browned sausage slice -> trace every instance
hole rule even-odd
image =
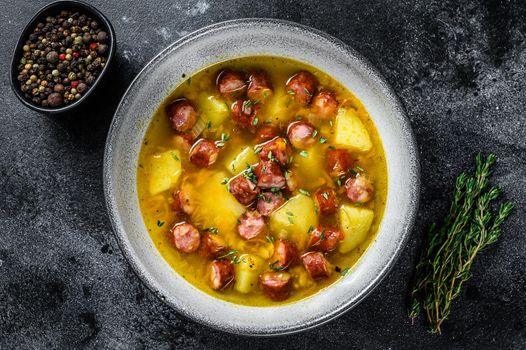
[[[353,166],[353,160],[349,152],[343,149],[334,149],[332,150],[328,150],[326,154],[327,164],[327,169],[329,173],[332,177],[338,177],[343,176],[348,174],[348,170]]]
[[[257,205],[257,209],[260,214],[264,216],[269,216],[278,208],[282,205],[285,201],[281,193],[263,192],[258,197]]]
[[[295,148],[300,149],[306,149],[310,147],[316,143],[315,133],[316,131],[315,127],[309,123],[305,121],[296,121],[291,123],[288,127],[287,132],[287,136],[290,142]]]
[[[185,253],[190,253],[195,252],[198,248],[200,244],[200,235],[197,229],[192,225],[188,223],[182,222],[183,223],[178,223],[171,228],[171,232],[173,235],[174,242],[177,249]]]
[[[201,167],[209,167],[210,165],[214,164],[218,157],[219,150],[215,143],[211,141],[203,139],[200,139],[194,144],[190,150],[190,161],[194,164]]]
[[[274,263],[274,267],[278,269],[284,269],[288,268],[291,264],[295,263],[298,258],[298,251],[295,244],[289,241],[281,239],[277,239],[274,244],[274,253],[271,259],[273,265]]]
[[[173,193],[174,202],[173,204],[173,208],[174,210],[183,214],[191,215],[193,212],[195,208],[195,204],[191,197],[189,195],[185,190],[181,188],[181,189]]]
[[[320,187],[315,193],[315,199],[320,213],[324,215],[331,215],[335,213],[338,207],[338,202],[337,198],[336,193],[333,188],[327,187]]]
[[[307,246],[308,249],[312,249],[324,252],[329,252],[334,250],[339,242],[343,240],[344,236],[342,232],[334,227],[328,226],[319,225],[316,229],[314,229],[310,236]]]
[[[201,243],[201,247],[199,251],[199,254],[204,257],[210,259],[216,258],[222,255],[227,251],[227,247],[223,239],[218,236],[207,233],[207,234],[203,235]]]
[[[269,125],[264,125],[257,131],[256,136],[256,141],[257,143],[261,143],[272,139],[278,136],[278,132],[273,126]]]
[[[374,190],[373,184],[370,179],[366,176],[362,174],[359,174],[354,177],[348,179],[345,184],[346,193],[348,198],[354,203],[365,203],[371,200],[373,196]]]
[[[330,276],[331,272],[329,268],[329,264],[321,252],[309,252],[302,255],[301,259],[304,266],[306,270],[309,274],[311,278],[315,280],[319,280],[327,278]]]
[[[298,190],[300,187],[301,181],[299,177],[295,171],[291,169],[290,169],[285,172],[286,184],[286,189],[291,192]]]
[[[235,280],[235,271],[232,263],[229,260],[223,259],[211,262],[208,269],[209,271],[209,280],[211,288],[215,290],[221,290],[226,288],[232,285]]]
[[[270,161],[261,161],[255,166],[254,172],[258,180],[258,186],[264,189],[280,189],[286,186],[286,180],[282,171],[280,167],[276,162]]]
[[[235,72],[230,70],[224,70],[217,75],[216,83],[217,87],[221,95],[228,99],[232,100],[244,97],[247,90],[247,86],[245,78],[243,74],[239,72]]]
[[[232,119],[239,128],[246,129],[252,132],[254,132],[258,123],[257,123],[256,119],[260,106],[259,104],[255,105],[249,100],[236,100],[231,106],[231,113]]]
[[[174,142],[176,147],[180,150],[186,154],[190,151],[193,141],[194,140],[191,134],[182,134],[180,135],[176,135],[174,138]]]
[[[316,94],[313,98],[311,102],[313,112],[321,119],[326,119],[324,120],[330,119],[335,116],[338,109],[338,102],[335,97],[334,93],[330,91],[321,91]]]
[[[271,82],[267,75],[264,71],[261,71],[252,73],[249,77],[249,83],[247,93],[248,98],[254,101],[258,101],[262,103],[266,102],[272,95],[273,91]]]
[[[197,113],[195,109],[191,103],[185,99],[178,99],[166,107],[166,112],[169,118],[170,123],[172,128],[180,132],[185,132],[191,130],[197,120]]]
[[[241,237],[246,240],[249,240],[261,235],[266,231],[266,224],[264,218],[256,211],[249,211],[244,214],[239,220],[238,228],[238,232]]]
[[[257,196],[260,192],[260,189],[249,179],[242,173],[230,180],[229,185],[229,191],[241,204],[245,205],[249,205],[254,202]]]
[[[264,293],[271,299],[277,301],[281,301],[287,299],[290,295],[292,287],[292,279],[290,274],[286,272],[273,272],[269,271],[261,274],[259,278],[260,284]]]
[[[282,137],[277,137],[264,143],[257,145],[255,149],[262,149],[258,154],[259,158],[264,161],[271,160],[277,161],[281,166],[286,166],[290,159],[291,154],[291,150],[287,140]]]
[[[301,71],[289,79],[286,85],[288,94],[291,94],[296,102],[302,105],[306,105],[310,102],[313,95],[315,94],[318,83],[317,79],[315,77],[312,73],[305,71]]]

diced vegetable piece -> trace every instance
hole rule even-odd
[[[305,246],[309,236],[308,232],[311,226],[316,227],[318,223],[318,217],[316,213],[314,201],[313,198],[300,194],[291,198],[282,206],[271,214],[270,221],[270,230],[280,238],[285,238],[295,243],[301,251]]]
[[[334,128],[335,132],[334,141],[335,146],[343,148],[350,149],[361,152],[368,152],[372,147],[372,143],[369,135],[364,125],[357,115],[355,110],[351,108],[346,108],[342,107],[338,111]]]
[[[288,94],[283,87],[276,87],[273,95],[265,105],[263,105],[260,115],[268,116],[268,120],[274,124],[279,124],[285,122],[289,120],[294,116],[293,111],[295,107],[292,101],[292,96]]]
[[[300,178],[307,188],[312,189],[321,185],[320,181],[324,177],[325,169],[325,162],[324,155],[325,153],[319,145],[306,150],[304,150],[294,154],[294,160],[293,162],[299,178]]]
[[[230,115],[230,111],[229,107],[226,103],[226,101],[219,97],[215,96],[210,96],[206,94],[201,94],[198,100],[197,106],[200,117],[206,126],[207,128],[209,124],[211,129],[215,129],[223,123]]]
[[[207,180],[194,184],[195,179],[189,179],[189,181],[184,183],[184,189],[195,202],[195,208],[190,220],[198,227],[215,227],[221,232],[226,242],[230,245],[237,241],[237,237],[236,228],[238,219],[246,210],[245,206],[239,203],[232,194],[228,192],[227,185],[221,183],[227,175],[227,172],[219,171],[202,170],[206,174],[199,174],[195,178]]]
[[[176,185],[182,172],[180,158],[181,160],[180,154],[178,150],[171,150],[155,154],[150,158],[149,167],[149,191],[152,196],[159,194],[171,188]]]
[[[252,254],[244,254],[239,257],[239,263],[235,265],[236,281],[234,287],[234,289],[241,293],[248,293],[254,289],[258,287],[258,277],[261,272],[265,269],[265,264],[264,260],[257,256]]]
[[[233,155],[227,158],[225,165],[231,173],[232,175],[236,175],[247,169],[247,164],[252,165],[258,163],[258,158],[254,151],[252,147],[246,146],[247,147],[242,147],[240,152]]]
[[[371,209],[357,207],[346,204],[340,205],[339,212],[338,212],[340,228],[344,235],[344,239],[340,242],[339,249],[339,253],[346,253],[352,250],[365,240],[370,229],[374,217],[374,213]]]

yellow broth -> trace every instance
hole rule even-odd
[[[219,233],[228,244],[230,249],[237,249],[241,253],[256,253],[269,263],[273,248],[272,244],[264,239],[244,241],[238,234],[234,223],[224,219],[226,210],[215,203],[221,203],[219,198],[229,193],[218,189],[223,178],[234,176],[227,170],[229,157],[246,146],[255,146],[254,135],[246,131],[235,131],[230,117],[221,125],[212,125],[209,129],[205,128],[202,136],[210,140],[220,140],[222,132],[229,134],[230,139],[220,151],[218,160],[208,169],[199,168],[190,163],[187,155],[180,151],[182,174],[177,185],[172,189],[153,196],[148,192],[149,162],[154,154],[177,148],[174,137],[177,133],[171,128],[165,112],[165,106],[175,99],[184,97],[193,102],[199,113],[199,99],[205,96],[219,96],[215,83],[217,73],[226,67],[247,73],[255,69],[267,71],[274,88],[274,95],[268,103],[263,106],[259,115],[259,123],[272,123],[281,127],[298,116],[306,118],[315,125],[321,137],[325,137],[328,141],[308,150],[316,155],[318,160],[313,167],[307,169],[297,166],[302,160],[295,149],[291,169],[296,169],[302,182],[302,188],[312,193],[320,186],[325,184],[335,186],[325,169],[325,151],[331,144],[334,132],[334,123],[318,121],[310,116],[308,108],[299,107],[286,97],[285,84],[290,77],[302,69],[314,74],[319,81],[319,87],[334,91],[338,101],[354,108],[369,134],[373,147],[366,153],[351,153],[358,161],[359,167],[363,168],[373,181],[375,191],[374,198],[362,206],[374,210],[374,219],[366,239],[353,250],[344,254],[335,251],[328,254],[327,258],[338,271],[348,271],[357,261],[374,238],[380,224],[384,210],[387,190],[387,171],[384,151],[374,124],[361,102],[349,91],[333,78],[313,67],[286,58],[263,56],[238,58],[213,65],[190,76],[169,95],[157,110],[146,133],[140,153],[137,174],[137,184],[140,206],[145,225],[157,249],[175,271],[197,288],[215,297],[238,304],[257,306],[268,306],[296,301],[311,296],[342,278],[347,278],[336,271],[326,280],[315,282],[308,277],[301,263],[289,269],[293,279],[293,291],[286,301],[278,302],[268,299],[258,287],[248,294],[241,293],[232,288],[220,291],[212,290],[208,284],[207,267],[209,261],[197,253],[185,254],[176,249],[169,229],[176,221],[176,215],[171,208],[173,190],[186,183],[206,192],[199,193],[208,209],[207,214],[189,220],[201,231],[210,226],[218,227]],[[287,110],[286,117],[271,118],[268,110],[277,96],[281,96],[282,102]],[[338,225],[337,216],[323,217],[319,216],[319,224]],[[338,197],[340,203],[350,203],[340,189]]]

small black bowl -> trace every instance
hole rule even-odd
[[[114,29],[108,19],[98,10],[94,7],[81,1],[61,0],[49,4],[39,10],[33,17],[25,27],[15,47],[10,73],[11,77],[11,86],[16,95],[23,104],[32,109],[43,113],[56,114],[70,111],[82,104],[100,84],[106,73],[110,68],[116,49],[116,42]],[[106,63],[96,80],[82,97],[78,100],[70,104],[55,108],[38,106],[26,98],[20,88],[20,82],[17,80],[18,72],[17,68],[23,53],[23,47],[27,39],[38,23],[44,21],[47,16],[54,15],[62,10],[77,11],[94,19],[105,29],[108,34],[108,47],[109,49]]]

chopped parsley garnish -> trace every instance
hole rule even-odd
[[[157,225],[158,227],[162,227],[163,226],[165,222],[158,220],[157,221]]]
[[[360,172],[365,172],[365,170],[359,166],[355,166],[355,169],[359,171]]]
[[[329,146],[328,149],[330,150],[334,150],[337,149],[333,146]]]
[[[311,92],[306,88],[304,88],[305,93],[309,96],[311,96],[309,97],[313,96]]]
[[[295,215],[291,212],[289,211],[285,213],[289,216],[293,216]]]
[[[274,270],[275,271],[281,271],[285,269],[285,267],[280,265],[278,265],[279,261],[280,260],[277,260],[269,264],[270,269]]]
[[[262,147],[259,146],[254,149],[254,153],[257,154],[261,152],[262,151]]]
[[[319,143],[322,144],[326,143],[327,141],[328,140],[324,137],[320,137],[319,139]]]
[[[247,164],[247,170],[243,172],[243,175],[252,182],[257,184],[258,180],[254,172],[254,167],[251,165]]]
[[[272,193],[279,193],[281,189],[278,187],[272,187],[271,190]]]
[[[238,251],[236,249],[232,249],[234,250],[231,250],[227,253],[223,255],[218,257],[217,259],[219,260],[220,259],[229,257],[233,255],[237,254]]]
[[[215,227],[207,227],[209,228],[205,228],[204,231],[206,231],[210,232],[214,234],[218,234],[219,230]]]
[[[322,241],[326,239],[325,231],[322,231],[322,232],[319,237],[319,241]]]
[[[206,125],[206,127],[209,131],[211,129],[212,123],[211,121],[208,121]]]
[[[358,174],[357,173],[354,169],[350,168],[349,170],[348,168],[348,172],[352,175],[354,176]]]
[[[276,241],[275,240],[273,236],[266,235],[268,236],[265,237],[268,242],[272,244]]]
[[[180,161],[179,157],[177,156],[175,152],[173,152],[171,153],[174,160],[179,161]]]
[[[304,189],[300,188],[299,191],[300,193],[306,196],[310,196],[311,195],[310,192]]]
[[[216,146],[220,148],[224,147],[227,141],[229,141],[230,137],[229,134],[223,133],[221,133],[221,140],[216,142]]]
[[[268,155],[269,160],[273,161],[277,161],[277,160],[273,154],[271,150],[270,152],[269,150]]]
[[[345,268],[340,272],[341,276],[346,276],[348,273],[350,269],[348,266],[347,268]]]
[[[329,193],[327,192],[322,192],[322,197],[326,200],[330,199],[329,198]]]
[[[258,123],[258,118],[257,117],[253,119],[252,124],[254,126],[256,126]]]
[[[312,232],[314,229],[315,228],[311,225],[308,230],[307,232],[308,234]]]
[[[287,90],[287,94],[291,95],[295,95],[296,93],[292,90]]]
[[[308,152],[303,150],[304,151],[299,152],[299,155],[303,157],[308,157]]]
[[[227,184],[229,180],[227,177],[224,177],[221,183],[222,184]]]
[[[296,119],[294,120],[298,121],[302,120],[302,117],[300,116],[298,116],[294,118]]]
[[[342,186],[341,179],[338,178],[335,182],[338,186],[339,187],[341,187]]]
[[[313,138],[317,136],[318,132],[319,131],[315,129],[312,133],[312,136]]]

